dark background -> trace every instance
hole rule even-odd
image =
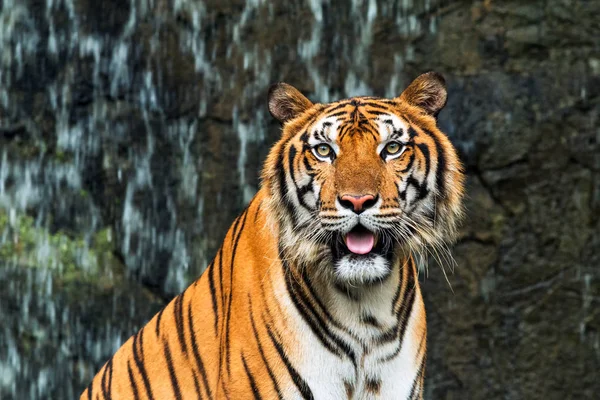
[[[265,109],[268,84],[282,80],[297,86],[312,100],[323,102],[354,95],[396,96],[418,74],[435,69],[448,79],[449,99],[439,123],[459,150],[468,172],[467,218],[453,252],[457,265],[452,274],[446,261],[451,290],[438,263],[432,260],[422,283],[428,312],[429,336],[426,390],[427,399],[593,399],[600,390],[600,0],[505,1],[266,0],[0,0],[0,369],[0,399],[74,399],[108,357],[174,295],[198,277],[220,243],[231,221],[257,190],[259,167],[280,129]]]

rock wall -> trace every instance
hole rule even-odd
[[[432,69],[444,74],[449,84],[449,103],[440,116],[440,125],[459,149],[468,173],[467,219],[453,254],[456,262],[431,260],[423,280],[429,324],[429,352],[426,389],[428,399],[593,398],[600,388],[596,375],[600,365],[600,123],[600,39],[600,2],[567,0],[528,1],[358,0],[346,3],[324,0],[265,1],[209,0],[0,0],[0,280],[7,289],[0,291],[0,376],[0,398],[73,398],[86,385],[95,370],[166,301],[197,277],[212,257],[231,221],[257,189],[260,165],[279,130],[266,111],[266,91],[270,83],[282,80],[297,86],[316,102],[363,94],[395,96],[419,73]]]

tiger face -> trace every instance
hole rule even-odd
[[[322,268],[340,283],[352,285],[367,284],[385,279],[389,274],[396,258],[403,252],[423,252],[429,247],[442,247],[443,241],[453,237],[460,218],[464,176],[455,149],[437,126],[435,117],[447,101],[444,79],[434,72],[419,76],[397,99],[358,97],[327,104],[313,104],[294,88],[286,84],[275,85],[270,91],[269,108],[273,116],[283,123],[283,135],[268,157],[263,176],[270,193],[272,206],[282,231],[280,244],[287,257],[294,257],[305,265],[318,260]]]

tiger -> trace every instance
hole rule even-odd
[[[421,74],[397,98],[355,97],[326,104],[313,103],[291,84],[275,83],[268,92],[268,110],[281,125],[281,135],[266,157],[257,194],[230,227],[221,246],[203,274],[136,333],[102,367],[80,398],[87,399],[423,399],[427,336],[425,308],[419,283],[419,255],[432,248],[446,247],[455,239],[463,213],[464,171],[457,152],[445,134],[438,128],[437,115],[446,104],[447,92],[444,78],[436,72]]]

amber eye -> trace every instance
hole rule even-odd
[[[322,143],[314,147],[315,153],[319,156],[325,158],[329,157],[333,154],[333,150],[332,149],[329,145]]]
[[[387,144],[385,148],[386,153],[390,155],[394,155],[401,151],[402,146],[397,142],[391,142]]]

